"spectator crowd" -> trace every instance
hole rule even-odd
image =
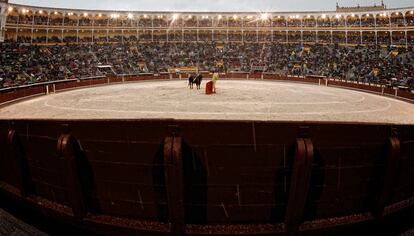
[[[401,84],[414,89],[414,48],[408,48],[342,47],[335,45],[323,45],[301,46],[296,44],[224,43],[206,42],[204,43],[136,43],[114,44],[107,43],[45,46],[41,46],[11,43],[0,44],[0,88],[50,81],[100,76],[110,73],[120,75],[146,73],[159,73],[186,67],[193,67],[203,71],[211,71],[228,72],[232,71],[245,72],[259,71],[264,72],[297,75],[319,75],[331,78],[338,78],[356,81],[386,84]]]

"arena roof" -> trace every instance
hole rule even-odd
[[[65,14],[89,14],[93,15],[104,14],[109,15],[112,17],[126,15],[134,17],[140,15],[166,15],[171,14],[179,16],[190,14],[195,15],[202,15],[206,16],[210,15],[217,16],[222,14],[226,17],[230,17],[256,14],[259,18],[265,15],[269,18],[278,16],[294,18],[300,18],[313,16],[318,17],[358,16],[381,15],[391,15],[401,13],[413,14],[414,10],[414,6],[402,8],[395,8],[378,11],[364,11],[348,12],[326,11],[177,11],[170,10],[158,11],[149,11],[142,10],[138,11],[128,10],[130,11],[122,10],[88,10],[77,8],[58,8],[48,7],[32,6],[16,4],[9,4],[9,11],[15,9],[29,12],[29,11],[38,11],[43,10],[48,11],[51,13],[61,12]]]
[[[276,0],[259,0],[255,1],[247,0],[218,0],[214,1],[202,0],[173,0],[169,1],[161,0],[145,0],[133,1],[129,0],[105,1],[92,0],[88,1],[79,0],[65,1],[41,0],[11,0],[10,3],[25,5],[36,5],[41,7],[62,8],[85,10],[90,9],[90,10],[125,11],[166,11],[193,12],[197,11],[204,12],[274,12],[327,11],[335,9],[335,2],[328,0],[317,0],[313,1],[303,0],[290,1]],[[413,6],[412,0],[388,0],[385,4],[391,8],[403,8]],[[373,5],[375,2],[356,0],[340,0],[339,3],[342,6]],[[378,1],[377,5],[381,4]]]

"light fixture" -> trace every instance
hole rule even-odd
[[[269,14],[268,13],[264,13],[262,14],[261,15],[261,20],[263,20],[263,21],[268,19],[269,18]]]
[[[40,14],[43,14],[43,11],[41,10],[40,9],[38,13]]]
[[[144,18],[148,18],[148,17],[145,13]]]
[[[220,15],[219,14],[218,19],[222,19],[222,16]]]
[[[99,12],[98,17],[102,17],[102,14],[100,13]]]
[[[337,19],[341,18],[341,15],[337,14],[336,17]]]
[[[177,20],[179,17],[179,15],[177,14],[173,14],[172,18],[173,20]]]
[[[85,12],[83,15],[85,16],[83,17],[87,17],[88,15],[89,14]]]
[[[133,18],[133,14],[129,13],[128,13],[127,17],[129,18],[127,19],[132,19]]]
[[[239,17],[237,15],[233,15],[233,19],[235,19],[235,20]]]
[[[13,7],[9,7],[8,10],[9,12],[13,11]]]
[[[59,13],[56,11],[55,10],[54,15],[57,15]]]
[[[327,16],[324,14],[322,15],[322,19],[326,19]]]

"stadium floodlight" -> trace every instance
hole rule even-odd
[[[129,13],[128,13],[127,17],[129,18],[127,19],[132,19],[133,18],[133,14]]]
[[[267,13],[262,13],[260,17],[262,21],[268,20],[269,16],[269,14]]]

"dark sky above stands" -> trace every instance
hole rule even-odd
[[[276,11],[300,11],[329,10],[334,10],[337,2],[342,6],[372,5],[376,2],[373,0],[86,0],[9,0],[9,2],[19,4],[65,8],[111,10],[125,10],[138,11],[142,10],[167,11],[253,11],[257,12]],[[414,6],[414,0],[386,0],[385,3],[389,8],[409,7]],[[375,3],[380,4],[380,0]]]

